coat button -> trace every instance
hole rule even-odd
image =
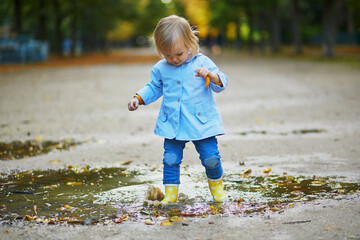
[[[177,81],[177,84],[180,84],[180,81]]]
[[[201,116],[201,113],[199,111],[198,116]]]
[[[180,99],[177,99],[178,102],[180,102]]]

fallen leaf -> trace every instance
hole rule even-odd
[[[163,226],[170,226],[174,224],[169,221],[163,221],[163,223],[162,221],[160,225]]]
[[[330,226],[328,226],[323,229],[326,231],[328,231],[332,229],[332,227]]]
[[[123,222],[124,218],[123,220],[123,217],[119,217],[121,218],[117,218],[114,222],[118,224]]]
[[[123,163],[121,164],[123,165],[128,165],[132,163],[134,161],[127,161]]]
[[[54,185],[50,185],[42,186],[43,189],[54,188],[58,187],[58,185],[56,184],[52,184]]]
[[[61,210],[61,211],[74,209],[74,207],[68,205],[64,205],[63,207],[55,209],[57,210]]]
[[[32,221],[37,219],[37,216],[31,217],[33,216],[27,215],[25,217],[25,221]]]
[[[267,173],[271,172],[272,169],[270,168],[269,168],[262,170],[263,173]]]
[[[147,221],[144,223],[147,225],[154,225],[154,223]]]
[[[49,163],[56,164],[60,163],[62,161],[58,160],[50,160]]]
[[[37,212],[37,207],[38,206],[34,205],[32,211],[33,209],[33,215],[36,215],[34,216],[38,215]]]
[[[82,184],[82,182],[67,182],[66,185],[75,186],[83,185]]]
[[[35,139],[35,142],[39,143],[44,141],[44,136],[39,135],[39,137],[38,135]]]
[[[160,189],[156,187],[152,186],[150,186],[147,193],[146,199],[149,200],[156,201],[154,200],[162,201],[164,199],[164,195]]]

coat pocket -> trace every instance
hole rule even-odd
[[[202,123],[206,123],[208,121],[207,118],[206,114],[201,104],[196,104],[196,113],[195,111],[196,116]]]
[[[165,110],[163,108],[161,111],[161,119],[163,122],[167,121],[167,114]]]

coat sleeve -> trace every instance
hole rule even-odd
[[[143,100],[145,105],[147,105],[153,102],[154,102],[163,95],[163,84],[159,70],[154,66],[151,71],[151,81],[143,88],[139,90],[136,94],[138,94]]]
[[[222,83],[222,86],[215,84],[211,82],[210,85],[210,86],[213,91],[218,93],[222,91],[227,87],[228,83],[228,79],[226,75],[222,72],[219,69],[215,64],[210,58],[207,58],[208,69],[212,72],[217,74],[219,77]]]

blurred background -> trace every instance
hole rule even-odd
[[[333,58],[345,55],[360,57],[360,0],[354,0],[83,0],[79,1],[69,0],[0,0],[0,64],[5,64],[35,62],[47,62],[50,57],[74,57],[83,56],[90,53],[101,53],[107,56],[119,49],[130,48],[142,48],[151,46],[149,39],[159,19],[170,14],[176,14],[187,18],[193,27],[197,30],[202,48],[206,49],[215,54],[220,54],[224,51],[241,51],[258,54],[280,55],[286,53],[294,55],[316,54],[326,58]]]

